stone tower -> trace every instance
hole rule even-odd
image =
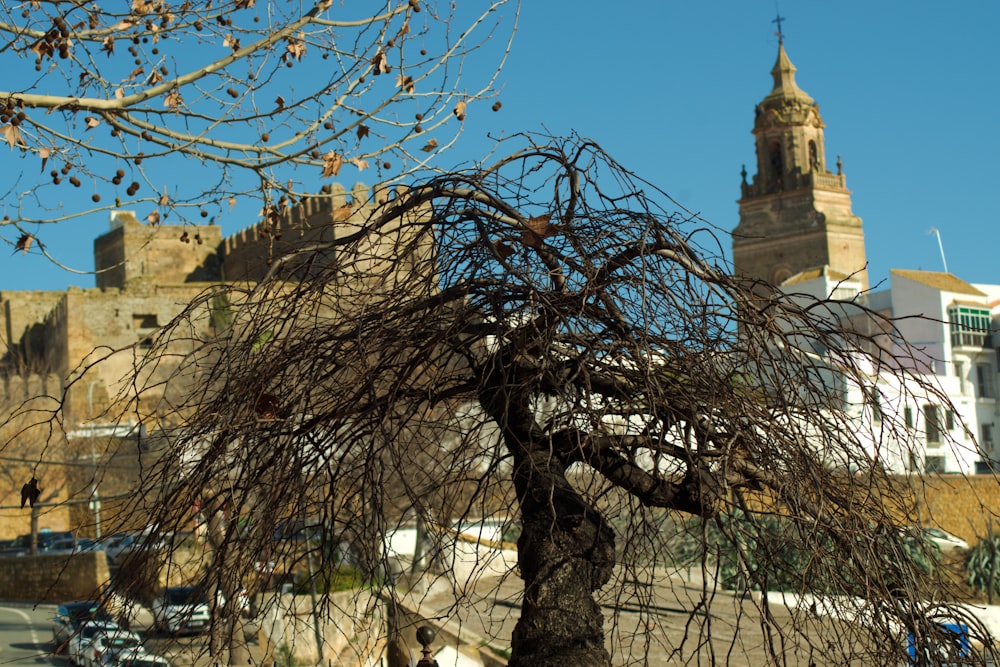
[[[795,70],[779,37],[778,58],[772,70],[774,88],[756,107],[753,133],[756,145],[757,172],[748,183],[745,166],[742,173],[742,194],[739,204],[740,221],[733,233],[733,257],[737,275],[766,281],[778,285],[792,277],[810,270],[848,277],[863,289],[868,287],[862,220],[851,211],[851,198],[838,156],[835,174],[828,169],[825,156],[824,126],[817,103],[796,85]]]

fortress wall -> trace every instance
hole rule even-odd
[[[306,245],[329,242],[358,231],[369,221],[373,212],[391,196],[392,192],[384,188],[373,191],[364,183],[357,183],[349,192],[340,184],[329,185],[327,196],[308,198],[286,211],[272,223],[262,221],[225,239],[220,248],[224,268],[223,273],[227,281],[259,281],[267,274],[276,259]],[[304,262],[290,263],[287,275],[305,279],[317,272],[293,273],[304,268]],[[325,266],[334,260],[335,250],[312,258],[314,265]]]
[[[95,265],[98,271],[95,282],[99,288],[121,288],[131,281],[143,279],[171,284],[220,280],[218,249],[222,242],[221,227],[214,225],[156,225],[140,223],[131,212],[116,212],[114,228],[94,241]]]

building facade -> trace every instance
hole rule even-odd
[[[757,171],[749,181],[744,168],[737,228],[733,232],[733,258],[735,274],[758,282],[762,292],[777,287],[788,295],[850,302],[830,309],[852,329],[868,337],[881,335],[865,312],[872,310],[893,319],[899,340],[887,344],[905,362],[903,369],[872,369],[868,387],[843,386],[844,410],[855,415],[868,455],[893,472],[987,474],[1000,470],[1000,450],[996,445],[996,426],[1000,419],[997,392],[1000,345],[1000,285],[971,285],[953,274],[899,269],[892,270],[888,289],[869,291],[862,220],[854,215],[840,158],[834,172],[827,168],[822,120],[817,103],[795,84],[795,70],[780,40],[777,59],[772,71],[773,89],[756,107],[754,125]],[[940,395],[930,396],[908,390],[915,373],[939,387]],[[890,432],[883,428],[883,419],[905,425],[905,432]],[[876,396],[878,409],[864,408]]]
[[[120,454],[107,436],[99,444],[91,435],[115,426],[116,440],[141,454],[143,444],[134,435],[155,430],[171,412],[176,394],[185,392],[185,380],[176,374],[183,358],[199,340],[215,335],[223,325],[207,305],[205,315],[191,318],[195,326],[188,338],[168,341],[164,349],[156,336],[198,297],[225,284],[254,284],[265,277],[280,262],[284,275],[302,281],[340,261],[337,272],[351,275],[336,285],[337,296],[345,300],[359,292],[370,298],[374,288],[356,277],[361,271],[413,282],[417,265],[425,274],[430,251],[401,242],[398,236],[431,220],[423,208],[353,245],[350,256],[321,248],[360,231],[396,193],[357,185],[350,192],[338,185],[327,186],[327,193],[225,238],[218,226],[145,224],[128,211],[112,212],[109,230],[94,241],[96,288],[55,291],[0,291],[3,351],[0,357],[0,437],[12,462],[0,487],[0,538],[25,532],[24,511],[18,507],[20,486],[33,475],[41,479],[43,509],[38,517],[39,527],[55,530],[78,529],[82,523],[66,507],[87,506],[87,493],[97,493],[73,471],[89,472]],[[155,346],[156,364],[142,363]],[[292,256],[304,247],[301,262]],[[147,374],[136,378],[138,367]],[[105,498],[114,491],[102,488]]]

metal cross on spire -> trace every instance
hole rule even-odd
[[[777,18],[771,21],[777,25],[777,30],[775,34],[779,40],[779,44],[783,44],[783,34],[781,26],[781,22],[785,19],[778,14],[777,13],[776,17]]]

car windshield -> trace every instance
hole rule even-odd
[[[106,632],[108,628],[103,626],[85,625],[80,632],[81,636],[87,639],[91,639],[99,633],[102,632]]]
[[[138,638],[134,636],[124,635],[116,635],[109,638],[108,647],[115,650],[135,648],[139,646],[140,642]]]
[[[67,615],[76,626],[89,620],[110,621],[110,617],[105,611],[101,610],[98,604],[94,603],[92,604],[83,604],[67,608]]]
[[[171,605],[191,605],[206,603],[206,598],[203,592],[199,589],[195,587],[182,587],[167,589],[165,596],[167,603]]]

